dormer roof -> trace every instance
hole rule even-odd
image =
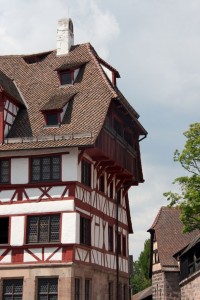
[[[0,91],[5,93],[5,94],[16,102],[19,106],[22,105],[24,106],[25,105],[24,100],[23,100],[21,95],[20,95],[19,91],[16,86],[15,82],[5,74],[5,73],[0,70]]]

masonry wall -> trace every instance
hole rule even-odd
[[[180,295],[179,278],[179,272],[157,272],[159,273],[154,273],[152,277],[152,286],[153,300],[177,300],[181,299]]]
[[[79,278],[81,283],[80,294],[80,299],[85,299],[85,280],[91,280],[91,300],[109,300],[109,283],[112,282],[113,284],[113,299],[116,299],[116,272],[110,271],[105,272],[99,267],[83,266],[76,264],[66,264],[61,264],[37,265],[17,265],[12,267],[8,266],[1,267],[0,274],[0,298],[1,300],[3,289],[2,291],[3,283],[3,279],[12,279],[23,278],[23,300],[35,300],[37,297],[37,279],[43,277],[58,277],[58,300],[70,300],[74,299],[75,286],[74,282],[74,278]],[[120,300],[128,300],[128,288],[129,282],[128,277],[125,273],[124,275],[120,274],[119,281],[121,289]]]
[[[200,271],[198,271],[190,277],[186,279],[180,283],[181,291],[181,300],[200,300]]]

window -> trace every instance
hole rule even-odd
[[[128,299],[127,294],[128,296],[128,292],[127,285],[124,285],[123,288],[123,300],[124,300]]]
[[[117,196],[117,203],[120,204],[121,202],[121,191],[120,189],[117,193],[116,198]]]
[[[55,113],[46,113],[46,124],[47,126],[52,125],[58,125],[59,122],[58,117],[58,112],[53,112]]]
[[[81,176],[81,182],[86,185],[89,186],[91,186],[91,164],[88,162],[84,160],[82,161]]]
[[[91,244],[91,228],[90,230],[91,223],[90,219],[82,217],[80,217],[80,243],[90,246]]]
[[[123,256],[126,256],[127,255],[126,250],[126,238],[127,237],[123,236],[122,241],[122,250]]]
[[[113,300],[113,282],[109,282],[109,300]]]
[[[60,72],[60,79],[61,85],[72,84],[73,84],[74,78],[74,71],[68,70]]]
[[[60,215],[45,215],[43,216],[30,216],[28,217],[27,228],[27,243],[42,243],[59,242],[60,234]]]
[[[0,244],[8,244],[9,227],[9,218],[7,217],[3,217],[5,218],[0,218]]]
[[[117,246],[118,254],[121,254],[121,235],[119,232],[117,235]]]
[[[9,183],[10,180],[9,175],[9,160],[0,160],[0,183],[3,184]]]
[[[113,126],[115,131],[118,135],[123,136],[122,124],[115,118],[114,117],[113,123],[114,121]]]
[[[3,300],[22,300],[23,292],[23,279],[11,279],[7,280],[3,280]]]
[[[91,281],[88,279],[86,279],[85,282],[85,300],[91,300]]]
[[[104,194],[105,190],[105,179],[104,175],[101,175],[99,179],[99,191],[103,192]]]
[[[79,278],[75,278],[75,300],[80,300],[80,279]]]
[[[127,143],[132,147],[133,147],[133,141],[131,133],[126,130],[124,133],[124,138]]]
[[[61,174],[60,176],[61,170],[61,161],[60,156],[50,156],[48,157],[32,158],[31,161],[31,181],[43,181],[60,180]]]
[[[108,226],[108,251],[113,251],[113,226]]]
[[[159,263],[159,257],[158,252],[159,251],[155,250],[153,252],[153,264],[155,264]]]
[[[110,198],[113,198],[113,180],[110,184],[109,195]]]
[[[57,300],[58,298],[58,278],[38,278],[38,300]]]

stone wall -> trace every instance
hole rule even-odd
[[[37,282],[39,277],[54,277],[58,278],[58,300],[69,300],[74,299],[75,286],[75,282],[74,278],[80,278],[80,299],[85,299],[85,281],[90,279],[91,285],[91,299],[100,300],[109,300],[109,283],[112,283],[113,291],[113,300],[116,299],[116,271],[108,270],[106,272],[100,268],[87,265],[69,264],[58,264],[50,263],[52,264],[25,265],[5,266],[1,266],[0,275],[0,300],[3,292],[2,288],[4,279],[10,279],[23,278],[23,299],[30,300],[35,300],[37,297]],[[127,275],[120,274],[119,280],[120,288],[120,300],[129,300],[128,294],[129,280]]]
[[[181,300],[200,300],[200,271],[198,271],[188,278],[184,280],[180,283],[181,291]]]
[[[181,299],[180,295],[179,278],[179,272],[158,272],[153,274],[152,279],[152,296],[153,300],[177,300]]]

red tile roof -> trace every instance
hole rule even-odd
[[[177,267],[177,262],[173,255],[188,245],[192,240],[195,237],[199,234],[199,231],[195,231],[190,233],[183,233],[183,224],[180,219],[180,212],[179,208],[161,207],[161,208],[154,221],[152,225],[148,231],[151,232],[155,232],[158,250],[159,257],[161,266]]]
[[[0,71],[10,79],[14,79],[21,93],[27,104],[27,109],[23,108],[19,111],[11,130],[8,135],[7,144],[1,145],[0,150],[6,150],[53,147],[93,145],[104,123],[108,109],[112,101],[118,100],[128,112],[134,121],[132,125],[137,127],[141,135],[146,135],[147,133],[137,119],[139,116],[115,86],[109,80],[101,67],[99,58],[92,46],[88,43],[72,47],[68,55],[56,56],[56,51],[54,51],[26,56],[22,55],[4,56],[0,56]],[[66,113],[60,126],[56,128],[44,127],[44,117],[40,110],[49,109],[54,109],[62,106],[66,99],[69,103]],[[61,86],[57,70],[67,66],[74,67],[81,66],[79,73],[73,85],[69,85]],[[55,136],[64,136],[66,135],[71,137],[54,141]],[[47,141],[41,140],[40,137],[54,137]],[[13,144],[13,138],[22,138],[19,140],[15,139]],[[68,100],[69,95],[75,95]],[[57,98],[59,103],[55,103]],[[13,91],[13,97],[16,97]]]

